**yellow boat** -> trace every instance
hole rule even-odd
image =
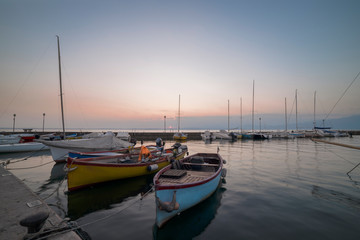
[[[182,141],[187,140],[187,134],[183,134],[185,133],[177,132],[179,133],[175,133],[173,137],[174,140],[181,140]]]
[[[187,152],[187,148],[184,144],[179,147],[167,149],[163,152],[152,152],[150,157],[139,160],[139,154],[125,154],[117,156],[113,156],[90,158],[77,159],[73,158],[67,158],[67,164],[68,172],[67,176],[68,182],[68,190],[71,191],[79,189],[96,184],[115,180],[128,178],[151,174],[155,173],[169,164],[174,161],[184,158]]]

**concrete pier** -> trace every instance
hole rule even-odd
[[[26,185],[10,172],[0,166],[0,197],[1,201],[0,208],[0,239],[23,239],[27,233],[27,228],[20,225],[21,220],[31,215],[42,212],[49,213],[49,216],[43,228],[51,228],[51,223],[56,226],[60,224],[62,220],[50,207],[29,189]],[[71,240],[80,240],[81,238],[74,232],[66,232],[46,239],[58,240],[62,239]],[[66,223],[62,223],[60,226],[66,227]]]

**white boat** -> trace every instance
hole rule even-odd
[[[209,131],[205,131],[205,132],[200,134],[202,138],[202,140],[207,141],[211,141],[216,139],[216,138],[213,134],[213,133]]]
[[[127,132],[118,132],[116,135],[116,137],[120,139],[125,141],[129,141],[130,143],[131,138],[130,134]]]
[[[0,153],[6,153],[23,152],[34,151],[47,150],[50,148],[39,142],[28,142],[26,143],[22,143],[8,144],[4,144],[0,145]]]
[[[226,131],[222,129],[223,130],[221,130],[218,132],[214,132],[212,133],[215,138],[216,139],[231,140],[232,138]]]
[[[54,161],[61,162],[65,161],[67,156],[69,152],[82,152],[105,151],[114,150],[126,148],[133,146],[134,145],[126,141],[120,139],[111,135],[105,135],[102,137],[83,139],[75,139],[67,140],[51,141],[37,140],[40,142],[49,147]]]
[[[16,143],[31,142],[35,139],[35,135],[33,134],[15,134],[5,135],[1,134],[0,137],[0,144],[12,144]]]

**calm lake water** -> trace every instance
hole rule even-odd
[[[360,150],[314,142],[308,139],[277,140],[273,139],[264,141],[213,142],[191,141],[184,143],[188,146],[190,154],[201,152],[215,152],[219,146],[222,157],[226,159],[227,177],[211,197],[197,206],[181,214],[169,222],[161,229],[155,228],[155,203],[154,192],[150,192],[152,182],[152,176],[117,181],[100,185],[72,193],[67,193],[67,185],[63,168],[64,164],[54,164],[49,151],[29,155],[31,153],[5,154],[0,155],[0,160],[10,160],[14,162],[28,157],[27,160],[8,165],[12,172],[42,198],[62,217],[68,217],[78,223],[94,239],[258,239],[360,239],[360,166],[347,175],[348,172],[360,162]],[[352,138],[334,138],[325,140],[360,146],[360,135]],[[149,192],[141,201],[141,195]],[[153,144],[153,142],[146,142],[143,144]],[[173,143],[168,141],[167,147]]]

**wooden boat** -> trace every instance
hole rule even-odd
[[[109,181],[134,177],[150,174],[153,174],[171,163],[171,161],[182,159],[187,152],[187,147],[183,145],[183,147],[176,150],[173,148],[167,149],[163,152],[160,151],[151,153],[151,156],[141,160],[142,153],[138,154],[126,154],[118,156],[112,156],[80,159],[68,158],[67,163],[68,172],[67,176],[68,182],[68,190],[71,191],[100,183]]]
[[[220,182],[221,178],[225,176],[225,169],[223,169],[223,163],[224,161],[220,155],[215,153],[199,153],[173,163],[159,171],[155,176],[153,182],[154,180],[156,203],[156,225],[160,228],[169,220],[178,214],[192,207],[209,197],[217,188]]]

